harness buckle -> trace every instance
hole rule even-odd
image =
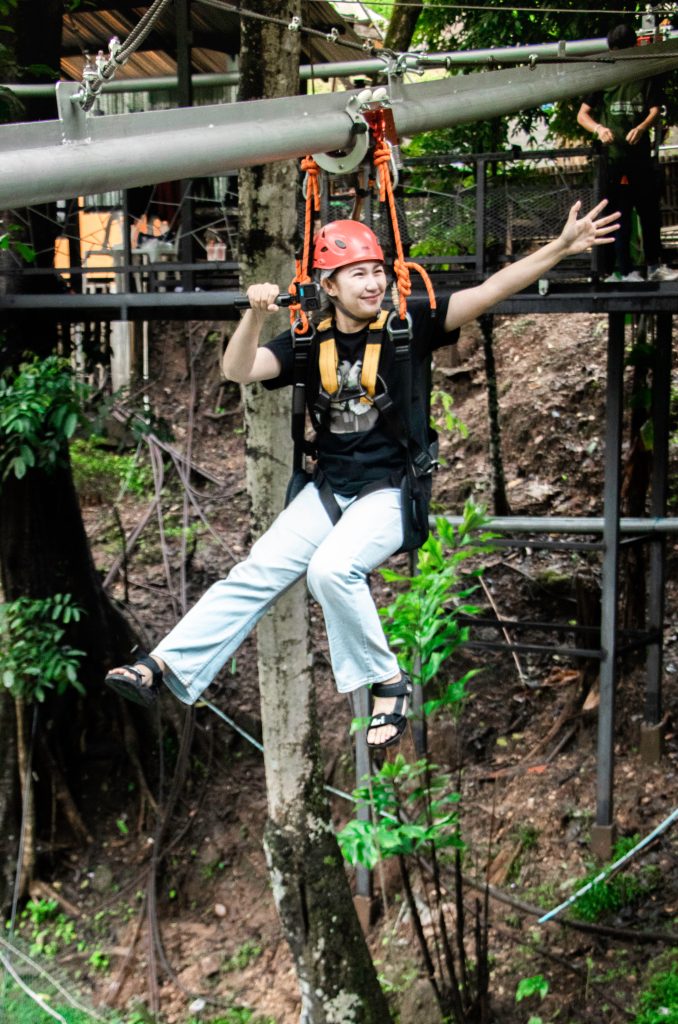
[[[389,337],[396,349],[396,356],[402,359],[403,353],[399,353],[399,349],[403,349],[407,351],[413,336],[412,323],[412,318],[410,312],[406,312],[404,319],[399,317],[395,309],[391,311],[386,324],[386,330]],[[399,326],[395,326],[396,318],[399,322]]]
[[[415,455],[411,456],[412,465],[415,477],[419,478],[431,475],[439,466],[439,461],[430,454],[430,452],[421,448]]]
[[[297,328],[303,325],[302,318],[298,316],[291,325],[292,341],[295,355],[298,348],[301,354],[306,354],[316,335],[316,331],[311,321],[307,321],[307,331],[298,331]]]

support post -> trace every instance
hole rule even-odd
[[[414,747],[417,758],[423,758],[427,752],[427,724],[422,712],[424,694],[422,685],[413,684],[412,703],[413,716],[411,722],[411,728]],[[418,551],[411,551],[408,555],[409,571],[411,576],[418,574]],[[416,673],[421,673],[421,662],[420,655],[416,655],[415,668]]]
[[[607,150],[597,141],[594,145],[595,154],[592,162],[594,167],[593,196],[593,205],[597,204],[606,196],[608,171]],[[594,246],[591,251],[591,265],[593,278],[597,281],[606,276],[606,261],[611,260],[611,270],[615,260],[606,253],[607,246]]]
[[[178,88],[177,95],[178,107],[189,107],[193,106],[193,93],[191,59],[192,34],[191,29],[191,0],[175,0],[175,15],[177,35],[176,52]],[[194,228],[193,205],[191,196],[193,179],[181,180],[179,201],[178,222],[179,237],[178,254],[180,262],[188,264],[193,263],[193,232]],[[192,271],[181,271],[181,283],[184,291],[194,291],[194,275]]]
[[[485,254],[485,216],[486,194],[486,161],[481,155],[476,162],[476,189],[475,212],[476,216],[475,229],[475,269],[478,277],[484,277],[486,265]]]
[[[373,879],[371,870],[359,864],[356,868],[356,881],[354,903],[363,932],[367,932],[372,922],[373,910]],[[355,740],[356,783],[360,785],[364,777],[372,772],[366,738],[366,731],[361,729],[356,733]],[[365,719],[369,714],[369,694],[366,686],[352,692],[351,697],[354,717]],[[358,821],[370,821],[371,809],[368,803],[362,803],[357,806],[356,817]]]
[[[647,675],[644,714],[640,738],[640,752],[642,760],[647,763],[656,763],[662,757],[662,700],[663,636],[666,546],[665,536],[653,533],[649,541],[648,625],[653,638],[648,648],[646,663]],[[654,364],[652,378],[652,411],[653,437],[650,515],[659,519],[666,514],[668,487],[669,422],[672,348],[672,314],[660,312],[657,316]]]
[[[601,859],[609,859],[612,850],[614,834],[613,814],[614,739],[615,697],[616,693],[619,535],[621,480],[621,445],[623,398],[624,342],[624,314],[612,312],[609,316],[608,339],[608,387],[606,413],[606,435],[605,458],[602,586],[601,609],[601,646],[603,654],[600,670],[600,702],[598,724],[596,819],[591,838],[593,852]]]
[[[122,196],[122,254],[123,266],[121,272],[120,279],[121,291],[126,295],[130,294],[131,276],[130,269],[132,262],[131,227],[131,217],[129,203],[128,190],[124,189]]]

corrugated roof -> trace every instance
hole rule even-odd
[[[132,0],[100,0],[97,11],[83,7],[63,16],[61,67],[64,77],[80,81],[87,54],[94,58],[101,49],[107,54],[109,40],[115,35],[123,42],[150,7],[150,2],[136,2]],[[193,71],[197,73],[222,72],[232,68],[232,59],[238,54],[240,39],[240,16],[238,12],[212,7],[195,0],[191,3],[192,58]],[[302,62],[346,61],[360,56],[358,48],[363,42],[347,21],[338,14],[326,0],[305,0],[301,23],[306,27],[329,34],[334,27],[340,34],[340,39],[352,45],[301,32]],[[174,8],[170,5],[161,16],[142,46],[116,74],[116,79],[163,76],[176,73],[176,34]]]

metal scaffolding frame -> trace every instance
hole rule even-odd
[[[603,517],[595,519],[509,517],[491,518],[486,528],[501,534],[541,534],[601,536],[601,542],[561,542],[566,549],[600,550],[602,557],[601,596],[601,622],[596,634],[599,642],[586,649],[564,646],[550,649],[551,653],[600,661],[600,699],[598,729],[595,825],[592,829],[592,848],[603,860],[610,856],[614,835],[614,756],[615,708],[620,656],[631,648],[646,648],[646,682],[643,721],[641,725],[640,755],[648,764],[660,760],[662,752],[663,703],[662,698],[663,662],[663,634],[667,536],[678,532],[678,519],[667,518],[669,431],[672,349],[672,321],[678,298],[678,287],[673,286],[672,309],[657,312],[656,357],[652,377],[652,407],[653,449],[650,515],[646,518],[623,519],[620,515],[625,311],[608,310],[607,378]],[[646,600],[647,628],[629,635],[618,628],[619,561],[622,538],[648,544],[650,558]],[[535,649],[529,645],[478,642],[469,646],[499,650]],[[513,312],[537,312],[518,295],[513,303]],[[559,632],[558,625],[519,623],[519,627],[539,626]],[[449,517],[454,525],[462,521],[457,517]]]

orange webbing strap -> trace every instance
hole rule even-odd
[[[437,306],[433,287],[426,271],[418,264],[405,260],[402,244],[390,170],[391,149],[385,137],[383,124],[373,124],[372,129],[375,139],[373,162],[378,173],[380,202],[387,202],[390,215],[396,252],[396,256],[393,264],[399,298],[399,316],[404,320],[407,312],[407,301],[412,289],[409,269],[415,269],[420,273],[426,287],[432,311]]]
[[[310,262],[310,252],[313,230],[313,213],[320,211],[320,192],[318,180],[320,168],[312,156],[307,156],[301,160],[301,168],[306,174],[306,199],[303,250],[301,259],[296,261],[295,276],[289,287],[288,291],[293,296],[297,294],[297,284],[303,284],[311,281],[308,271]],[[308,319],[305,312],[298,303],[293,303],[289,306],[292,329],[298,333],[305,333],[309,327]]]

